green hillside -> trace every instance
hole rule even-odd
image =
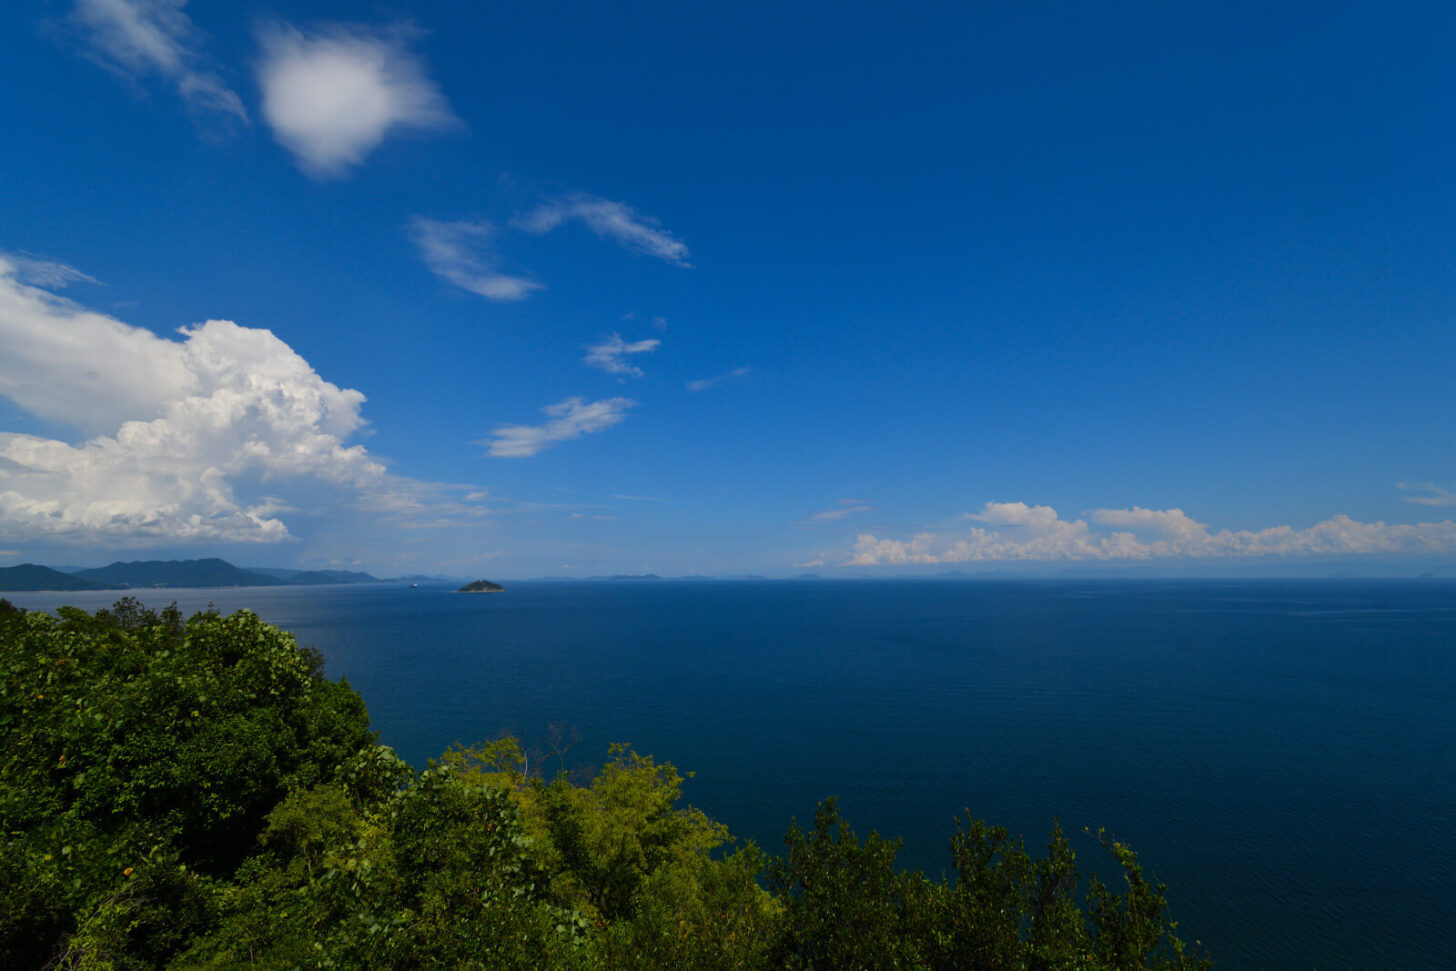
[[[279,585],[279,579],[239,568],[219,558],[208,558],[197,560],[116,562],[104,567],[81,571],[77,576],[111,587],[139,588],[150,587],[243,587]]]
[[[77,591],[105,589],[110,585],[82,577],[64,573],[37,564],[22,564],[14,567],[0,567],[0,591],[10,592],[31,591]]]

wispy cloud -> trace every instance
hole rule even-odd
[[[621,397],[589,402],[580,397],[572,397],[541,409],[551,420],[539,425],[513,425],[497,427],[486,443],[490,456],[508,458],[529,457],[559,442],[575,439],[585,434],[596,433],[621,422],[627,410],[635,405],[634,401]]]
[[[845,498],[838,500],[838,504],[834,507],[814,513],[805,520],[806,523],[835,522],[863,512],[871,511],[874,507],[867,504],[862,500]]]
[[[1405,524],[1362,523],[1341,514],[1303,530],[1281,525],[1255,531],[1211,530],[1178,509],[1158,510],[1141,508],[1092,510],[1076,520],[1063,520],[1052,507],[988,501],[980,511],[965,518],[979,524],[962,533],[946,536],[926,531],[907,539],[883,539],[865,532],[858,536],[848,565],[925,564],[1007,560],[1040,561],[1286,556],[1399,553],[1456,553],[1456,522]]]
[[[628,205],[585,194],[576,194],[543,204],[530,212],[513,220],[512,225],[529,233],[544,234],[570,221],[582,221],[597,235],[614,240],[628,249],[684,267],[689,267],[687,246],[662,227],[656,219],[639,214]]]
[[[733,380],[739,379],[751,373],[751,367],[739,367],[727,373],[711,377],[689,381],[686,385],[687,390],[691,392],[700,392]]]
[[[545,286],[530,277],[502,272],[495,244],[498,234],[496,226],[484,220],[442,221],[416,216],[407,227],[425,262],[434,273],[462,288],[493,300],[521,300]],[[655,221],[639,217],[626,205],[581,195],[546,204],[509,222],[510,229],[542,234],[571,219],[581,219],[599,233],[632,248],[685,266],[686,247],[656,226]],[[620,376],[642,377],[642,369],[625,361],[627,355],[651,352],[661,344],[657,338],[628,342],[615,333],[608,341],[588,347],[584,363]],[[659,330],[666,328],[666,321],[659,316],[652,321]]]
[[[268,23],[258,30],[263,53],[256,69],[263,96],[262,112],[280,144],[292,152],[301,168],[315,178],[339,177],[362,162],[390,132],[403,129],[438,130],[462,125],[410,46],[420,32],[401,24],[381,29],[342,24],[326,24],[307,32],[285,23]]]
[[[611,497],[614,499],[626,501],[655,502],[664,502],[664,499],[657,497],[622,494],[615,494]]]
[[[627,363],[625,356],[653,352],[661,345],[660,339],[647,339],[631,342],[623,340],[619,335],[614,333],[610,338],[599,344],[588,346],[586,355],[583,359],[584,363],[612,374],[622,376],[642,377],[644,373],[640,367]]]
[[[543,285],[528,278],[506,274],[498,269],[498,258],[490,246],[496,230],[490,223],[483,221],[444,222],[416,216],[407,227],[410,236],[418,248],[421,257],[432,272],[458,287],[493,300],[522,300]]]
[[[156,75],[173,82],[190,111],[232,124],[247,123],[248,116],[240,98],[213,70],[201,52],[204,38],[184,11],[187,0],[77,0],[69,20],[85,34],[93,57],[105,67],[134,80]]]
[[[76,283],[85,283],[101,285],[99,280],[65,263],[41,258],[25,253],[6,253],[0,250],[0,257],[10,266],[8,271],[17,282],[46,290],[59,290]]]
[[[1399,482],[1396,487],[1402,490],[1420,491],[1428,494],[1424,495],[1402,497],[1406,502],[1428,506],[1437,507],[1456,505],[1456,494],[1431,482]]]

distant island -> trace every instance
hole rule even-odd
[[[490,581],[481,579],[483,580],[477,580],[460,588],[457,592],[464,593],[491,593],[502,592],[504,588],[500,585]]]
[[[106,567],[65,571],[34,564],[0,568],[0,592],[33,591],[68,591],[181,587],[204,588],[316,585],[323,584],[382,582],[370,574],[356,571],[268,569],[243,569],[218,558],[192,560],[114,562]]]

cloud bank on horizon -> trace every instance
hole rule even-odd
[[[921,531],[908,540],[880,538],[870,533],[858,533],[848,566],[867,566],[1008,561],[1093,561],[1372,554],[1447,554],[1456,552],[1456,522],[1449,521],[1403,525],[1359,522],[1342,514],[1304,529],[1278,525],[1255,531],[1212,530],[1178,509],[1159,510],[1139,508],[1092,510],[1076,520],[1063,520],[1053,508],[1022,503],[987,501],[980,512],[964,518],[983,524],[953,536]]]

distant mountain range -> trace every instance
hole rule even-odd
[[[23,564],[19,566],[0,568],[0,591],[76,591],[105,589],[107,585],[35,564]]]
[[[117,562],[101,568],[62,571],[34,564],[24,564],[14,567],[0,567],[0,591],[67,591],[172,587],[196,588],[280,586],[382,582],[371,574],[354,571],[308,571],[271,568],[243,569],[218,558],[197,560]]]

